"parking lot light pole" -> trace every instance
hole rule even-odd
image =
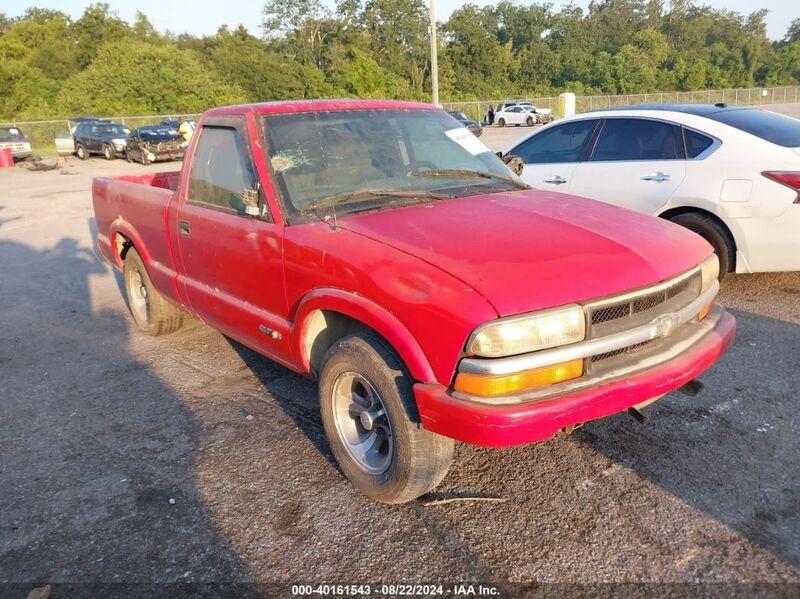
[[[437,38],[437,32],[435,12],[435,0],[430,0],[430,30],[431,52],[431,73],[432,95],[432,101],[435,105],[439,103],[438,76]]]

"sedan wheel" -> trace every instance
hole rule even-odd
[[[498,121],[498,126],[501,127],[505,127],[506,122],[504,118],[500,118]]]

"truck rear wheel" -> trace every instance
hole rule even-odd
[[[125,256],[123,272],[127,302],[132,316],[139,329],[148,334],[154,336],[171,333],[179,329],[183,322],[183,312],[167,301],[161,293],[153,286],[142,260],[135,248],[130,248]]]
[[[421,426],[412,387],[412,379],[399,357],[384,339],[373,333],[363,333],[346,337],[336,343],[325,355],[319,381],[320,402],[322,422],[333,453],[344,474],[359,491],[381,502],[395,504],[408,502],[431,490],[439,484],[446,474],[452,461],[454,441],[426,430]]]

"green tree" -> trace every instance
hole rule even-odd
[[[169,45],[155,46],[136,40],[125,40],[104,45],[98,50],[96,58],[88,68],[69,79],[59,93],[58,104],[64,113],[129,114],[161,114],[171,112],[200,112],[214,106],[246,101],[245,93],[236,86],[222,84],[218,74],[202,64],[190,53]]]
[[[110,6],[105,3],[96,3],[88,6],[81,17],[73,25],[72,35],[77,48],[77,60],[79,68],[85,68],[90,64],[97,54],[101,46],[110,42],[117,42],[134,34],[128,24],[120,18],[116,12],[111,10]]]

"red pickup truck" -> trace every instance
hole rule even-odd
[[[92,188],[101,255],[123,272],[128,304],[137,327],[155,336],[177,330],[186,312],[296,372],[319,379],[321,418],[333,452],[345,475],[365,494],[388,503],[406,502],[434,488],[449,469],[455,440],[487,446],[507,446],[542,441],[585,422],[645,404],[692,381],[723,353],[734,336],[735,319],[716,303],[718,262],[707,242],[678,225],[591,200],[528,188],[485,146],[444,111],[432,105],[390,101],[343,100],[283,102],[220,108],[205,113],[187,151],[183,171],[96,179]]]

